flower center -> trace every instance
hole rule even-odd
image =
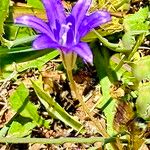
[[[67,34],[69,30],[72,25],[72,23],[68,22],[67,24],[63,24],[61,25],[60,36],[60,41],[58,42],[62,43],[60,44],[64,46],[66,44],[67,40]]]

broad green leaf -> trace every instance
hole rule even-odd
[[[42,0],[27,0],[27,4],[33,7],[34,8],[36,8],[43,9],[43,5],[41,1]]]
[[[10,105],[12,109],[16,112],[19,112],[21,116],[25,117],[30,118],[38,125],[40,126],[44,125],[47,128],[49,128],[49,122],[44,120],[41,116],[39,116],[37,109],[37,108],[34,104],[30,102],[28,97],[29,95],[29,91],[22,82],[19,86],[10,97],[9,100]]]
[[[125,17],[123,21],[123,24],[126,32],[130,32],[130,34],[135,35],[143,33],[148,33],[149,31],[149,21],[145,20],[148,19],[148,14],[149,10],[148,7],[144,7],[146,8],[140,8],[140,10],[134,14],[130,14]]]
[[[11,124],[9,129],[8,132],[7,136],[11,137],[9,136],[18,137],[22,137],[30,135],[30,134],[32,130],[32,129],[36,127],[36,125],[34,121],[31,120],[33,119],[23,117],[21,116],[17,116]]]
[[[75,130],[80,131],[78,132],[83,133],[84,131],[83,127],[82,129],[82,124],[81,124],[64,110],[54,99],[55,98],[53,98],[42,89],[39,85],[37,81],[33,81],[32,79],[32,84],[35,91],[40,101],[44,106],[51,117],[56,118],[60,120],[71,127]]]
[[[150,84],[149,82],[144,84],[140,87],[139,86],[138,93],[138,97],[136,103],[137,112],[139,116],[145,119],[150,119],[150,98],[149,100],[150,96]]]
[[[150,79],[150,56],[146,56],[144,57],[138,61],[133,64],[133,66],[132,70],[135,77],[139,80],[146,79]]]
[[[129,33],[131,32],[126,32],[122,37],[122,43],[124,48],[128,50],[132,50],[133,47],[135,43],[136,43],[135,38],[134,36]]]
[[[10,0],[0,0],[0,38],[3,34],[4,32],[4,22],[6,19],[8,15],[9,7]]]

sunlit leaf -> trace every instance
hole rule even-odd
[[[36,8],[43,9],[43,5],[41,1],[42,0],[27,0],[27,3],[28,5],[34,7],[32,8]]]
[[[133,64],[133,72],[135,77],[139,80],[146,79],[150,79],[150,56],[146,56],[144,57],[138,61]]]
[[[9,42],[16,43],[20,40],[24,38],[25,40],[24,42],[23,39],[21,44],[21,42],[18,44],[12,45],[13,47],[17,45],[27,43],[28,39],[34,39],[32,38],[34,37],[35,39],[35,33],[31,28],[19,26],[15,24],[6,24],[4,30],[5,28],[5,37],[7,40],[11,40],[7,42]],[[31,42],[31,40],[30,41]]]
[[[37,126],[36,125],[34,121],[31,120],[33,119],[22,117],[23,116],[19,116],[15,118],[11,124],[9,130],[8,129],[8,134],[6,135],[16,137],[22,137],[27,136],[31,133],[33,128]]]
[[[107,132],[111,135],[113,135],[115,132],[113,128],[113,120],[114,118],[116,105],[115,104],[115,99],[114,101],[110,94],[110,88],[111,84],[110,80],[114,80],[109,78],[115,78],[112,72],[111,73],[111,68],[108,68],[109,64],[109,61],[106,59],[109,59],[107,55],[107,52],[103,50],[103,51],[106,55],[105,56],[96,48],[96,44],[93,51],[94,53],[94,65],[95,63],[97,73],[100,81],[100,85],[102,90],[102,96],[97,103],[97,107],[102,111],[104,112],[106,118],[107,126]]]
[[[150,83],[147,83],[143,84],[140,88],[139,86],[138,93],[138,97],[136,103],[137,112],[139,116],[145,119],[150,119],[150,99],[149,101],[150,95]]]
[[[9,100],[10,105],[12,109],[16,112],[20,113],[20,115],[24,117],[31,118],[37,125],[42,126],[42,125],[48,128],[49,128],[49,122],[45,120],[40,116],[39,115],[37,111],[37,107],[32,103],[29,100],[29,91],[22,82],[19,86],[10,97]]]
[[[130,14],[126,16],[123,22],[124,27],[126,32],[130,32],[130,34],[135,35],[143,33],[147,32],[145,33],[147,33],[149,29],[149,21],[145,20],[148,18],[148,14],[149,10],[148,7],[144,7],[146,8],[140,8],[140,10],[134,14]]]
[[[10,0],[0,0],[0,37],[4,32],[4,22],[6,19],[8,15],[9,7]]]
[[[135,39],[135,37],[134,36],[129,33],[131,32],[126,32],[122,37],[122,43],[124,48],[128,50],[131,50],[136,42]]]

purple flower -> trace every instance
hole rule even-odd
[[[33,44],[33,48],[37,49],[54,48],[58,48],[64,54],[72,52],[77,54],[81,57],[86,61],[90,63],[92,63],[93,59],[93,56],[91,51],[90,48],[87,43],[81,41],[81,38],[85,36],[88,32],[94,28],[111,20],[111,17],[109,13],[105,11],[95,11],[95,12],[91,14],[87,14],[89,8],[91,4],[92,0],[79,0],[73,8],[70,14],[69,15],[65,14],[65,12],[61,2],[61,0],[42,0],[43,3],[46,10],[48,22],[45,22],[39,18],[32,16],[28,15],[19,17],[15,19],[15,23],[20,24],[26,25],[40,32],[39,36],[34,40]]]

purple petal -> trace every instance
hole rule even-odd
[[[78,1],[74,7],[73,8],[71,13],[73,17],[74,15],[76,26],[76,31],[77,31],[86,14],[91,4],[92,0],[78,0]]]
[[[74,44],[74,30],[73,32],[72,28],[70,28],[67,33],[67,38],[66,45],[69,47]]]
[[[111,19],[111,18],[110,14],[106,11],[98,11],[96,12],[95,12],[90,15],[85,17],[79,29],[79,33],[81,37],[85,36],[90,30],[98,26],[100,26],[100,25],[110,21]]]
[[[75,46],[71,48],[73,52],[77,53],[77,54],[87,62],[91,63],[92,65],[93,61],[93,55],[90,48],[87,43],[81,42]]]
[[[59,47],[58,43],[54,41],[48,36],[45,34],[40,34],[34,41],[32,45],[34,49],[42,49],[51,48],[55,48]]]
[[[69,27],[70,28],[67,32],[67,36],[65,37],[67,37],[66,44],[69,48],[70,46],[71,45],[75,45],[74,41],[74,37],[75,31],[74,33],[75,29],[75,18],[71,15],[69,15],[66,19],[66,24],[70,24]],[[61,34],[60,37],[62,36]]]
[[[56,40],[59,42],[60,36],[61,25],[60,24],[57,19],[56,22],[56,29],[53,30],[54,35]]]
[[[71,27],[74,32],[75,30],[75,18],[71,15],[69,15],[66,19],[66,23],[71,23]]]
[[[55,38],[53,36],[53,34],[50,29],[48,25],[42,20],[39,18],[32,16],[28,15],[26,16],[27,15],[19,17],[14,20],[15,23],[25,25],[35,29],[36,30],[42,33],[44,33],[51,37],[51,38]]]
[[[65,22],[66,17],[65,14],[65,13],[61,0],[42,0],[45,8],[46,9],[47,17],[51,27],[51,29],[56,29],[56,18],[60,23],[60,24]]]

